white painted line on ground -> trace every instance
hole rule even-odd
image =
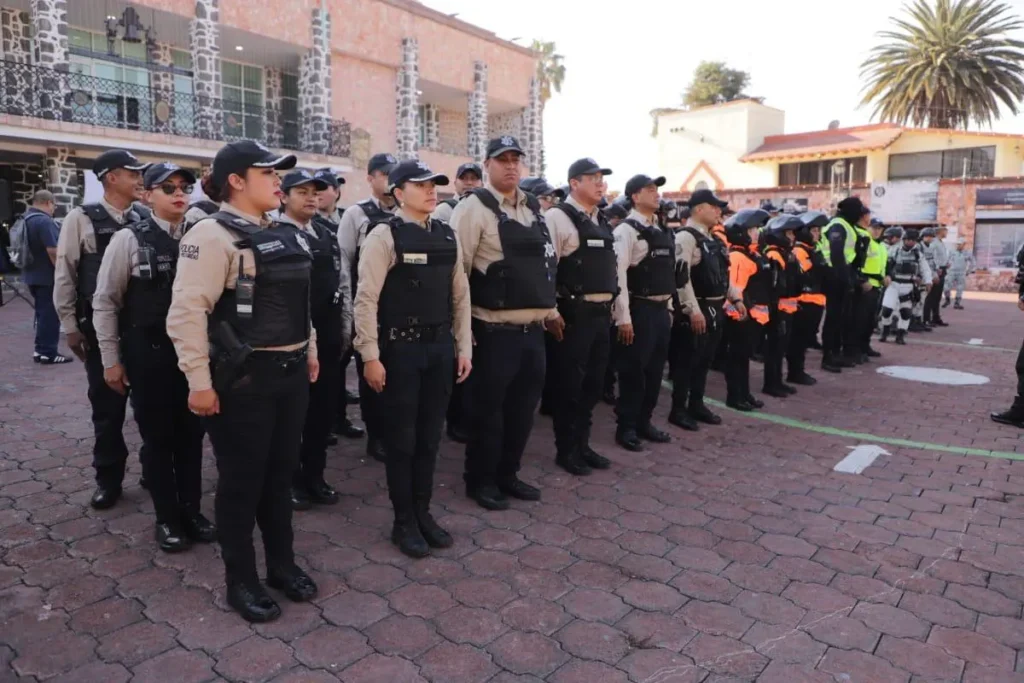
[[[834,466],[834,471],[847,473],[860,474],[869,466],[870,466],[879,455],[889,455],[889,452],[879,446],[872,444],[863,444],[855,447],[851,447],[851,453]]]
[[[894,378],[927,383],[951,386],[981,385],[990,382],[989,378],[981,375],[943,368],[906,366],[884,366],[877,369],[876,372]]]
[[[981,338],[970,338],[966,343],[970,345],[983,345],[984,340]]]

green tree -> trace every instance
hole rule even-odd
[[[1024,23],[1013,14],[1009,5],[993,0],[918,0],[906,9],[910,17],[890,19],[897,29],[879,33],[887,42],[875,47],[862,66],[862,75],[866,80],[862,104],[874,103],[873,117],[884,121],[936,128],[965,129],[969,124],[988,125],[1000,117],[1000,102],[1015,115],[1024,93],[1024,43],[1011,37]]]
[[[555,43],[551,41],[542,41],[534,39],[530,47],[538,54],[537,76],[540,86],[540,105],[542,118],[545,105],[554,93],[560,93],[565,76],[566,70],[563,62],[564,58],[561,54],[557,53]],[[543,142],[540,143],[541,155],[539,161],[539,173],[543,176],[545,165],[543,147]]]
[[[691,108],[723,103],[747,97],[742,91],[749,85],[750,75],[745,71],[728,68],[724,62],[702,61],[697,67],[694,73],[693,79],[683,95],[683,101],[684,105]]]

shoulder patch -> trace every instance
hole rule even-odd
[[[179,248],[179,258],[183,258],[193,260],[199,260],[199,245],[191,244],[186,244],[182,243]]]

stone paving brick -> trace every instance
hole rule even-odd
[[[327,670],[336,674],[374,651],[367,645],[367,638],[360,633],[350,628],[339,628],[331,626],[325,626],[306,634],[291,643],[295,658],[306,667]]]
[[[423,683],[427,680],[420,675],[418,667],[407,660],[396,657],[389,657],[377,654],[373,654],[357,662],[341,673],[340,678],[343,683],[377,683],[383,681],[400,681],[404,683]]]
[[[649,681],[667,680],[673,683],[699,683],[706,678],[707,672],[696,666],[690,657],[678,654],[667,650],[655,649],[635,650],[621,661],[617,666],[628,674],[629,680],[635,683],[643,683]]]
[[[667,615],[640,611],[636,610],[614,625],[628,635],[631,648],[643,650],[658,648],[680,652],[685,645],[696,636],[697,631],[687,626],[681,618]]]
[[[732,601],[732,606],[736,607],[747,616],[763,623],[793,627],[799,624],[805,613],[804,609],[800,608],[789,600],[767,593],[758,593],[750,591],[744,591]]]
[[[949,629],[941,627],[935,627],[927,639],[928,643],[939,646],[950,655],[978,665],[1003,669],[1007,671],[1012,671],[1015,665],[1016,652],[1012,649],[1000,644],[988,636],[961,629]]]
[[[487,653],[468,645],[457,645],[444,641],[418,659],[422,674],[433,683],[483,683],[492,677],[498,670]]]
[[[999,593],[981,587],[956,584],[950,584],[945,593],[945,597],[955,601],[963,606],[981,613],[996,616],[1004,616],[1019,617],[1021,610],[1021,603],[1007,598]]]
[[[826,651],[827,646],[814,640],[806,632],[785,626],[763,624],[757,623],[744,636],[743,641],[753,647],[757,652],[773,661],[795,664],[815,665]]]
[[[818,666],[820,670],[829,673],[837,680],[862,681],[874,683],[907,683],[911,677],[910,673],[893,667],[891,663],[883,658],[861,652],[830,648]]]
[[[736,607],[714,603],[693,600],[689,602],[678,614],[689,627],[708,634],[728,636],[737,639],[741,637],[753,623],[753,620],[747,617]]]
[[[96,653],[103,661],[118,662],[131,668],[155,656],[173,648],[176,644],[175,638],[176,632],[167,625],[144,621],[127,626],[100,638]]]
[[[561,605],[547,600],[536,598],[523,598],[506,605],[501,611],[502,620],[511,628],[519,631],[536,632],[549,636],[572,620],[571,616],[567,614]]]
[[[546,676],[570,659],[556,642],[538,634],[511,632],[499,638],[487,647],[493,658],[495,663],[513,673]]]
[[[214,661],[209,657],[201,652],[181,650],[172,650],[147,661],[133,669],[134,676],[131,682],[152,683],[202,683],[213,680],[216,676],[213,671]]]
[[[921,676],[930,681],[958,681],[963,671],[964,661],[946,654],[941,648],[914,640],[895,638],[886,635],[882,637],[875,654],[886,659],[895,665],[914,674]]]
[[[800,628],[808,633],[816,640],[830,646],[848,650],[858,650],[870,653],[874,651],[880,637],[878,631],[868,627],[863,622],[835,613],[828,613],[824,614],[811,612],[806,616]]]
[[[859,603],[850,615],[853,618],[863,621],[866,625],[879,632],[898,637],[922,639],[926,638],[932,626],[910,612],[892,606],[880,604]]]
[[[554,637],[561,645],[563,650],[576,657],[588,660],[594,660],[613,665],[623,658],[629,652],[629,642],[626,634],[605,624],[577,620],[562,628]]]
[[[753,678],[768,665],[768,658],[757,653],[751,646],[732,638],[701,633],[683,651],[692,657],[697,665],[715,673],[732,675],[742,678]]]

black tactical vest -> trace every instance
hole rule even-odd
[[[208,199],[203,199],[196,201],[189,206],[189,209],[198,208],[209,216],[220,211],[220,209],[218,204]]]
[[[459,200],[455,198],[449,198],[442,201],[441,203],[447,205],[453,209],[458,205]]]
[[[749,279],[743,293],[745,306],[749,307],[757,305],[769,305],[772,300],[773,274],[771,265],[765,257],[744,247],[732,247],[729,251],[733,253],[737,253],[753,262],[757,269]]]
[[[126,224],[139,222],[142,218],[131,208],[124,214],[125,224],[117,222],[99,202],[81,206],[91,223],[94,231],[96,249],[95,253],[82,253],[77,272],[78,316],[80,320],[91,320],[92,312],[91,300],[96,289],[98,275],[103,256],[112,236]]]
[[[910,283],[915,278],[919,276],[921,268],[920,262],[923,256],[916,244],[914,248],[907,250],[902,247],[898,248],[890,259],[893,264],[893,280],[904,283]]]
[[[472,193],[497,217],[499,237],[503,254],[502,260],[490,264],[485,274],[473,269],[470,279],[471,298],[474,305],[491,310],[545,309],[555,308],[555,255],[548,229],[543,220],[537,200],[530,195],[526,195],[526,203],[536,218],[530,226],[525,226],[511,219],[503,212],[491,191],[485,188],[476,188]]]
[[[179,252],[179,241],[172,237],[151,218],[127,227],[135,234],[138,244],[139,274],[133,274],[129,281],[120,318],[122,333],[129,329],[141,329],[164,336],[167,313],[171,303],[171,294]]]
[[[457,257],[457,249],[454,231],[443,221],[431,220],[429,231],[422,226],[393,217],[386,223],[372,228],[378,230],[390,229],[395,247],[395,265],[388,273],[379,297],[378,322],[381,329],[398,329],[450,325],[452,318],[452,276]]]
[[[768,261],[773,272],[773,300],[799,297],[800,289],[798,274],[799,270],[799,263],[791,250],[785,250],[775,245],[769,245],[765,250],[765,257]],[[780,263],[775,259],[768,256],[772,253],[776,253],[782,258],[784,265]]]
[[[599,214],[599,224],[595,222],[571,205],[564,203],[554,207],[565,213],[573,223],[579,235],[579,249],[558,261],[556,280],[558,295],[569,299],[591,294],[617,294],[617,262],[613,246],[614,240],[612,230],[603,215]]]
[[[357,204],[369,221],[367,228],[367,233],[372,226],[377,224],[386,222],[391,218],[393,214],[387,212],[380,208],[374,201],[368,199]],[[357,242],[354,265],[350,270],[351,284],[351,288],[353,300],[356,294],[358,279],[358,266],[360,251],[357,234]]]
[[[315,235],[305,231],[304,235],[311,248],[313,260],[310,282],[310,304],[312,321],[318,335],[326,341],[340,341],[342,336],[340,308],[342,304],[340,288],[341,282],[341,251],[335,234],[323,224],[334,225],[328,220],[321,217],[321,222],[313,218],[312,225]]]
[[[681,229],[692,235],[701,254],[701,262],[692,268],[691,277],[694,293],[697,298],[719,298],[726,295],[728,288],[728,260],[725,245],[718,239],[706,236],[696,229],[691,227],[684,227]]]
[[[645,241],[648,245],[648,254],[636,265],[627,269],[627,287],[631,295],[647,297],[673,294],[678,288],[685,286],[688,270],[684,267],[680,268],[676,267],[674,236],[671,231],[654,225],[646,226],[635,220],[627,218],[624,222],[633,227],[637,232],[638,239]]]
[[[236,289],[225,289],[215,306],[210,319],[211,339],[217,339],[216,326],[222,319],[228,321],[236,331],[241,341],[255,348],[281,346],[301,343],[309,338],[310,324],[310,275],[313,257],[305,235],[297,228],[289,224],[277,223],[264,229],[230,212],[219,212],[210,216],[239,238],[235,244],[240,249],[251,249],[255,262],[255,283],[251,317],[239,316]]]
[[[334,223],[332,220],[318,213],[313,216],[311,222],[315,225],[324,229],[336,237],[339,224]]]
[[[823,254],[814,247],[798,241],[794,246],[794,249],[802,249],[811,263],[811,268],[805,272],[800,267],[798,278],[800,292],[808,294],[820,294],[823,290],[824,279],[828,265],[824,258]]]

